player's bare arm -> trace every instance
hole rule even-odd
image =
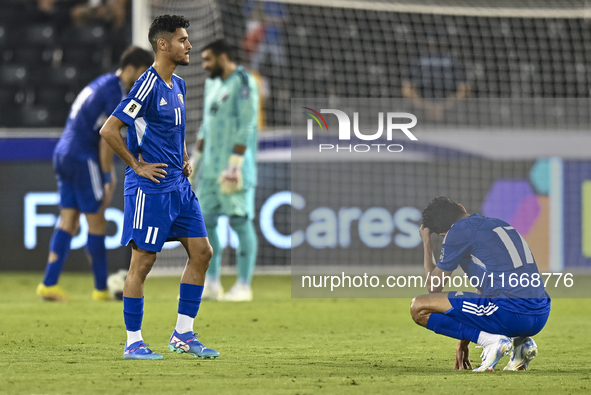
[[[190,157],[189,156],[187,151],[186,142],[184,144],[183,165],[183,174],[188,177],[192,176],[193,171]]]
[[[148,179],[156,183],[161,183],[157,178],[165,178],[167,172],[163,168],[168,167],[168,165],[164,163],[149,163],[145,162],[140,154],[137,160],[128,148],[120,134],[120,129],[125,126],[124,122],[114,116],[110,116],[105,124],[100,131],[100,133],[107,143],[119,157],[139,175]]]
[[[105,139],[101,137],[99,151],[99,155],[101,170],[105,175],[109,175],[110,181],[108,178],[104,186],[105,193],[104,194],[101,210],[104,211],[111,203],[114,193],[117,182],[116,172],[113,166],[113,162],[114,152],[105,140]]]
[[[442,292],[445,278],[449,278],[451,272],[442,270],[437,267],[435,258],[433,252],[432,242],[430,236],[431,230],[423,225],[420,228],[420,233],[424,249],[424,273],[426,278],[428,279],[427,284],[427,289],[429,293],[437,293]],[[438,281],[428,280],[439,276],[440,281]]]

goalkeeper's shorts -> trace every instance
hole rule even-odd
[[[243,189],[233,194],[223,194],[220,189],[220,184],[214,179],[202,179],[198,181],[197,190],[197,195],[203,214],[210,214],[232,216],[239,216],[246,217],[250,219],[254,218],[255,210],[255,188],[251,187]]]

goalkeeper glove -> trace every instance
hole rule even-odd
[[[232,194],[238,191],[243,189],[243,180],[241,168],[242,168],[244,161],[244,155],[232,154],[229,160],[228,164],[228,168],[221,172],[220,176],[218,178],[218,182],[220,185],[221,192],[225,194]]]
[[[200,167],[202,160],[202,153],[197,150],[193,152],[193,153],[190,160],[192,168],[192,174],[188,177],[189,181],[193,188],[195,188],[196,184],[196,175]]]

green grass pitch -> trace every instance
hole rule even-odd
[[[501,360],[497,373],[479,373],[452,370],[456,341],[430,332],[415,325],[409,317],[409,299],[291,299],[289,277],[257,276],[253,284],[256,299],[252,303],[230,304],[215,302],[203,302],[195,326],[203,343],[220,351],[221,355],[217,360],[201,360],[186,354],[169,353],[166,344],[176,321],[178,278],[149,278],[146,283],[145,312],[142,333],[153,349],[165,356],[162,361],[127,361],[122,359],[125,336],[121,302],[100,303],[91,301],[91,275],[65,274],[60,283],[72,299],[67,304],[43,303],[33,294],[42,274],[3,273],[0,277],[0,394],[7,394],[302,394],[396,393],[443,394],[558,394],[591,393],[591,346],[589,340],[591,329],[591,304],[588,299],[554,299],[550,319],[545,329],[535,338],[539,346],[540,355],[525,372],[503,372],[508,357]],[[479,363],[479,353],[471,346],[473,366]],[[224,278],[225,285],[230,287],[232,279]]]

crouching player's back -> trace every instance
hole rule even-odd
[[[430,294],[417,297],[413,302],[411,312],[415,322],[435,332],[459,339],[460,343],[456,355],[456,368],[471,367],[468,356],[468,345],[471,340],[483,347],[483,363],[476,371],[492,370],[502,357],[513,351],[511,359],[505,370],[527,369],[529,363],[537,354],[537,346],[531,337],[540,332],[546,323],[550,310],[550,299],[545,289],[532,253],[523,237],[510,225],[499,219],[484,217],[477,214],[469,215],[462,206],[443,196],[432,200],[423,212],[423,223],[421,231],[425,253],[424,261],[425,273],[432,279],[427,284]],[[444,282],[459,265],[468,276],[472,285],[476,285],[478,293],[464,292],[442,292]],[[435,265],[430,236],[431,232],[445,236],[439,261]]]

